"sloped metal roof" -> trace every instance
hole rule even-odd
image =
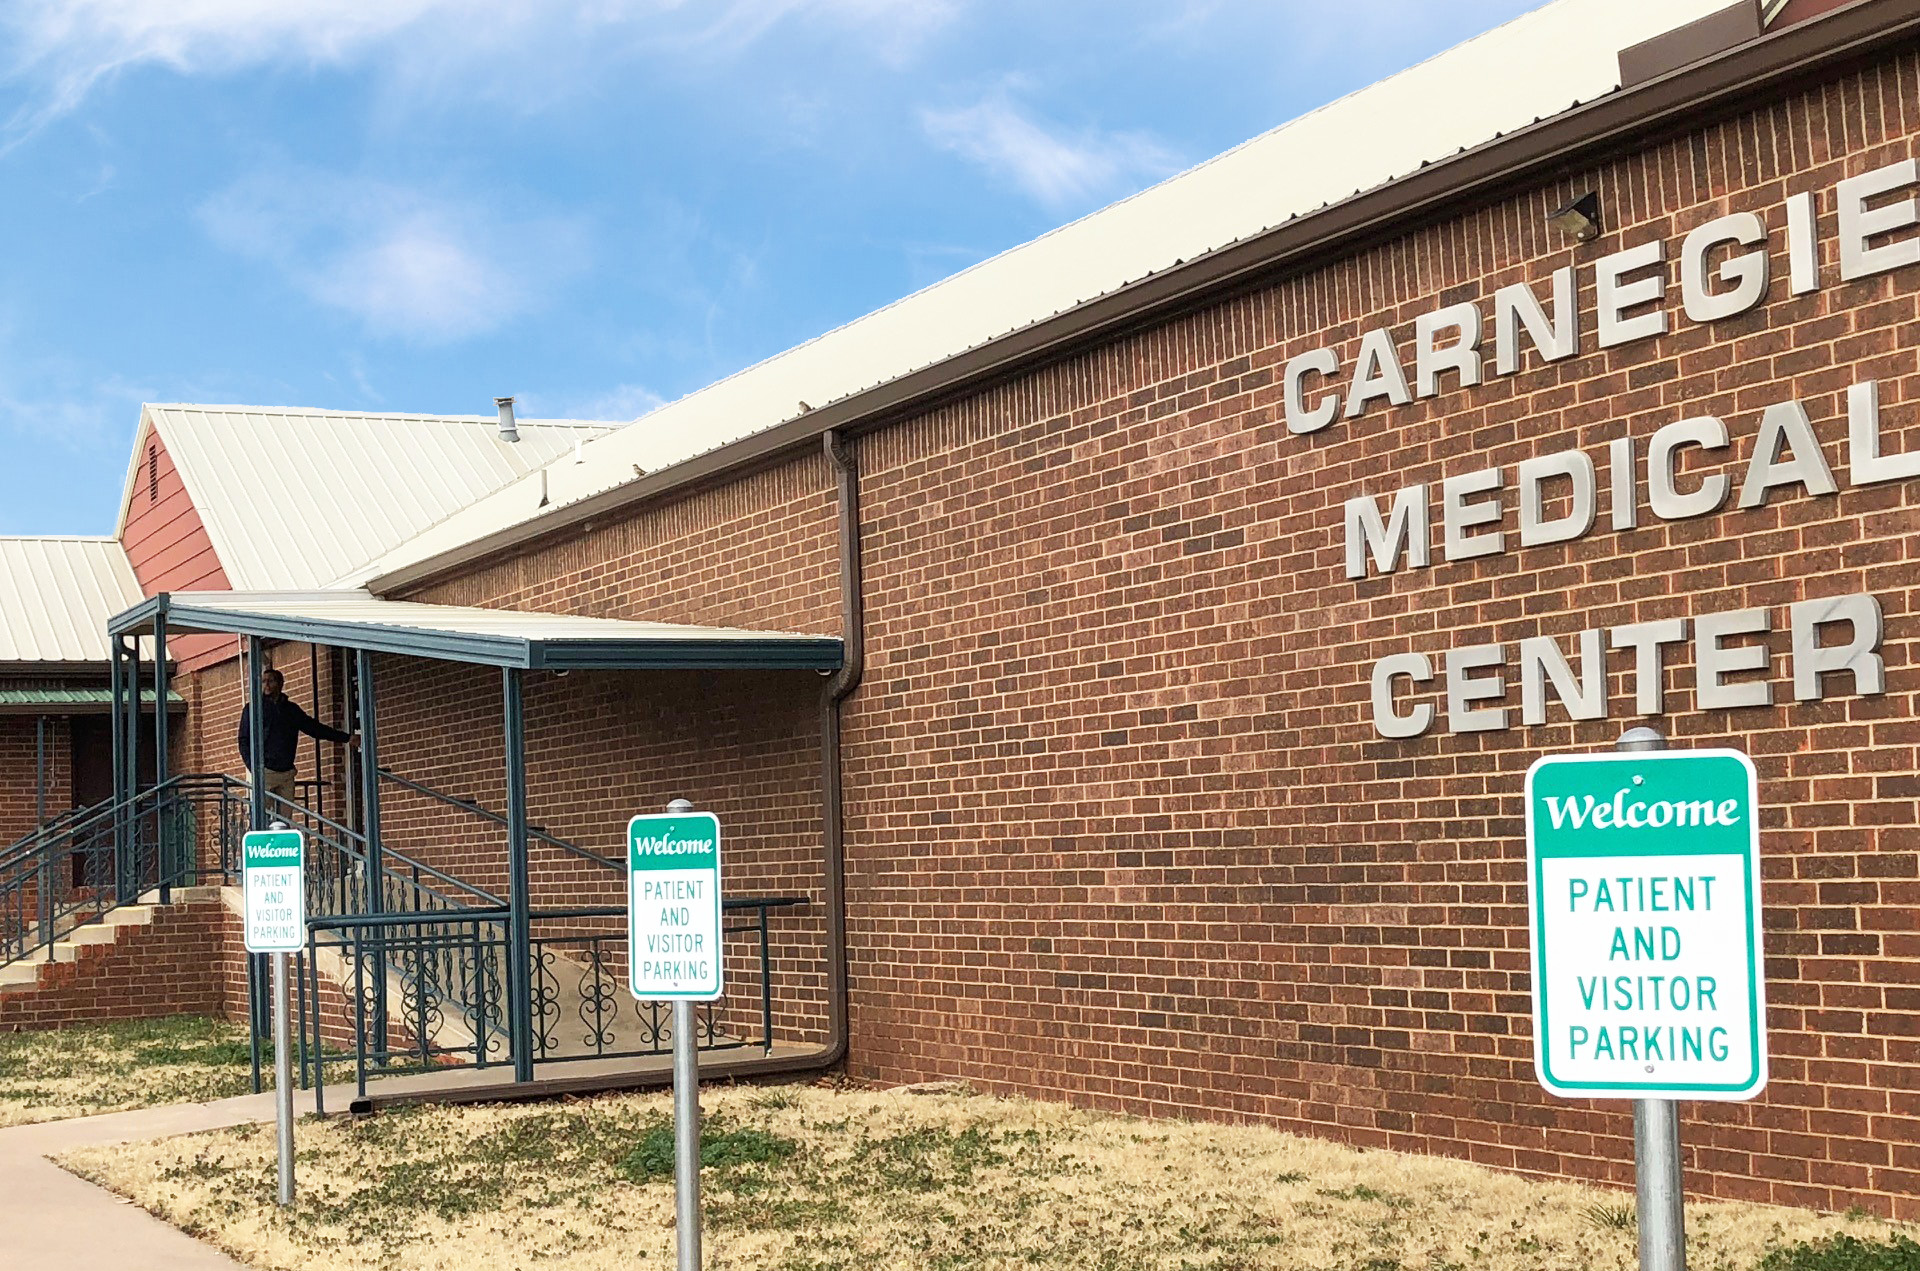
[[[100,537],[0,537],[0,663],[106,663],[110,654],[105,624],[112,615],[141,599],[142,592],[118,540]]]
[[[981,346],[1133,282],[1410,174],[1423,166],[1618,89],[1617,51],[1724,8],[1727,0],[1558,0],[1386,80],[1283,125],[1207,163],[656,410],[643,428],[625,428],[584,447],[584,462],[551,465],[545,478],[526,477],[440,522],[351,576],[356,585],[420,564],[634,479],[634,469],[655,472],[796,417],[803,401],[817,408]]]
[[[340,411],[176,404],[145,405],[121,504],[121,525],[141,471],[148,429],[157,430],[203,522],[229,582],[236,590],[307,589],[329,584],[489,494],[565,455],[618,425],[603,422],[520,420],[518,443],[500,440],[496,416],[375,415]]]
[[[43,714],[98,714],[110,712],[114,701],[112,690],[107,687],[0,688],[0,715]],[[185,709],[189,703],[180,692],[170,689],[167,696],[171,709]],[[142,710],[153,710],[154,696],[151,688],[141,688],[140,699]]]
[[[288,593],[178,592],[147,599],[110,619],[112,631],[150,633],[156,617],[164,611],[169,632],[234,633],[412,656],[525,669],[680,669],[713,668],[837,670],[842,662],[842,641],[834,637],[381,600],[362,590],[343,589]]]

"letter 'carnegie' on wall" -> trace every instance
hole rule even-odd
[[[1335,346],[1302,351],[1284,367],[1283,402],[1288,432],[1308,439],[1373,410],[1477,388],[1557,362],[1746,317],[1731,339],[1748,337],[1763,303],[1920,266],[1920,160],[1904,159],[1840,181],[1829,192],[1795,191],[1773,213],[1737,208],[1677,231],[1677,242],[1650,236],[1552,273],[1543,290],[1523,281],[1499,287],[1487,305],[1459,299],[1413,319],[1410,355],[1387,327],[1363,331],[1350,369]],[[1430,587],[1452,586],[1444,566],[1579,542],[1598,534],[1646,534],[1667,524],[1839,496],[1843,490],[1920,478],[1920,448],[1909,448],[1916,407],[1908,390],[1887,418],[1881,382],[1863,376],[1845,389],[1840,412],[1828,388],[1748,403],[1724,416],[1675,405],[1581,430],[1578,443],[1492,467],[1465,454],[1395,489],[1370,490],[1344,500],[1340,523],[1343,575],[1361,587],[1409,569],[1436,571]],[[1663,714],[1673,685],[1690,687],[1698,710],[1763,711],[1781,703],[1886,693],[1884,608],[1878,598],[1840,588],[1777,608],[1719,608],[1554,636],[1532,624],[1506,635],[1494,628],[1465,645],[1388,653],[1373,664],[1368,695],[1374,730],[1385,738],[1505,729],[1515,721],[1507,691],[1517,677],[1521,725]],[[1580,305],[1584,272],[1593,322],[1584,325]],[[1837,266],[1821,272],[1823,231]]]

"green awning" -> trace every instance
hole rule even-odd
[[[112,704],[112,691],[105,687],[45,687],[23,688],[0,688],[0,714],[10,715],[31,714],[65,715],[74,714],[104,714],[110,711]],[[188,703],[178,691],[168,690],[169,710],[184,709]],[[151,711],[154,707],[152,689],[144,689],[140,696],[142,710]]]

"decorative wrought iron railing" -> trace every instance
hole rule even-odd
[[[55,944],[76,928],[106,919],[114,910],[153,894],[164,903],[173,888],[226,880],[246,818],[245,785],[218,773],[177,776],[118,802],[111,800],[58,817],[9,847],[0,858],[0,965],[34,955],[53,958]]]
[[[369,1078],[407,1075],[452,1066],[489,1067],[511,1061],[506,1022],[507,908],[493,907],[309,919],[309,945],[300,971],[301,1075],[303,1084],[319,1087],[319,1110],[324,1111],[324,1081],[341,1065],[351,1065],[358,1094],[365,1097]],[[595,907],[534,912],[531,951],[534,1064],[667,1056],[672,1048],[671,1012],[665,1004],[635,1001],[627,989],[625,909]],[[698,1045],[705,1051],[756,1049],[771,1054],[776,1036],[771,920],[808,903],[805,897],[735,898],[724,902],[729,958],[751,1002],[736,996],[700,1005],[695,1014]],[[321,974],[330,956],[343,958],[344,978]],[[383,964],[390,968],[384,1003],[376,992]],[[329,998],[329,982],[339,982],[339,998]],[[619,923],[601,930],[581,930],[594,923]],[[332,1009],[309,1008],[330,1001]]]

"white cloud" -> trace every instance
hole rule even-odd
[[[444,198],[401,186],[301,168],[279,168],[259,173],[229,188],[203,206],[200,217],[213,239],[223,247],[275,267],[310,299],[358,318],[371,333],[425,343],[444,343],[492,331],[539,306],[547,291],[583,267],[586,235],[578,224],[549,216],[508,220],[481,208],[479,200]]]
[[[962,0],[590,0],[560,5],[550,0],[3,0],[0,9],[0,77],[32,86],[31,98],[10,119],[7,132],[16,140],[79,105],[94,88],[132,66],[161,65],[181,74],[218,74],[269,63],[332,65],[386,59],[431,82],[449,69],[487,59],[484,74],[464,76],[460,90],[468,96],[515,84],[504,91],[539,98],[530,80],[545,75],[558,85],[577,79],[575,62],[603,63],[625,52],[646,48],[727,53],[745,47],[785,22],[835,24],[878,58],[897,62],[910,56],[957,14]]]
[[[577,397],[556,397],[545,394],[525,394],[520,399],[522,417],[527,418],[551,418],[621,422],[630,422],[664,405],[666,399],[660,394],[642,385],[624,383],[600,393]]]
[[[1168,175],[1180,166],[1170,151],[1145,133],[1084,129],[1074,132],[1050,128],[1021,111],[1005,94],[995,94],[969,106],[947,110],[923,109],[919,118],[931,141],[972,161],[1005,180],[1009,180],[1049,208],[1060,208]]]

